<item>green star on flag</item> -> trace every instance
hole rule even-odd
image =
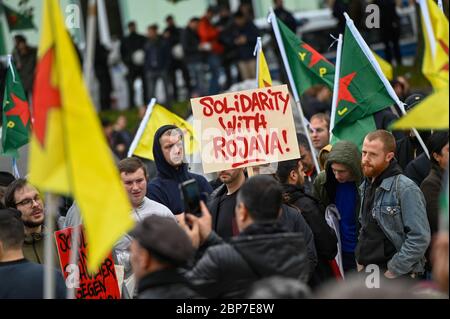
[[[334,83],[335,66],[322,55],[309,45],[300,40],[281,20],[277,18],[277,22],[279,27],[280,32],[294,80],[295,84],[300,95],[313,86],[318,84],[327,85],[332,91]]]
[[[13,63],[10,59],[5,81],[4,99],[2,105],[3,114],[2,119],[3,126],[2,131],[2,147],[1,154],[16,157],[18,156],[18,149],[22,146],[28,143],[31,119],[29,106],[22,83]]]

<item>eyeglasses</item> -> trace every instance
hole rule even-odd
[[[38,194],[33,197],[35,198],[27,198],[17,203],[15,203],[16,207],[19,206],[26,206],[31,207],[34,201],[35,202],[39,202],[41,199],[40,195]]]

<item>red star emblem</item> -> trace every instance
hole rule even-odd
[[[30,113],[29,109],[28,102],[20,99],[16,95],[12,94],[11,97],[14,104],[14,107],[7,112],[6,111],[5,115],[10,116],[14,115],[19,116],[24,126],[25,127],[26,127],[29,121],[30,117]]]
[[[44,146],[47,124],[48,114],[51,108],[61,108],[61,102],[59,90],[51,85],[51,74],[54,58],[54,48],[50,48],[44,55],[39,62],[36,73],[34,92],[34,101],[33,105],[34,109],[34,125],[33,129],[41,145]]]
[[[307,44],[305,43],[301,46],[305,49],[310,53],[311,53],[311,58],[310,62],[308,66],[310,68],[312,67],[320,61],[322,60],[330,64],[332,63],[330,62],[313,48]]]
[[[438,40],[438,41],[440,45],[447,55],[448,58],[449,53],[449,49],[445,42],[441,39]],[[447,62],[441,67],[440,71],[445,71],[449,72],[449,63],[447,59]]]
[[[348,87],[352,81],[356,74],[356,72],[353,72],[344,77],[339,79],[339,85],[338,100],[337,104],[338,103],[342,100],[347,101],[352,103],[356,103],[356,101],[349,90],[348,91]]]

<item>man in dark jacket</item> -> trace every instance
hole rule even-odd
[[[212,229],[223,239],[227,241],[239,234],[234,212],[237,200],[237,195],[238,191],[246,181],[243,169],[234,169],[219,172],[219,178],[224,184],[213,192],[210,197],[208,203],[208,207],[212,215]],[[282,210],[279,218],[279,222],[288,232],[301,233],[306,243],[310,272],[312,274],[317,264],[317,253],[314,241],[314,235],[304,218],[296,208],[282,203]]]
[[[211,229],[211,216],[205,205],[202,204],[202,217],[198,218],[190,214],[186,215],[189,226],[183,225],[194,245],[200,247],[199,253],[200,257],[191,270],[186,273],[189,279],[209,298],[242,298],[254,282],[260,279],[276,275],[297,279],[303,282],[307,282],[309,273],[305,242],[301,234],[286,232],[277,221],[281,212],[282,190],[276,181],[268,176],[261,175],[250,178],[241,188],[238,194],[235,212],[237,225],[241,233],[229,243],[225,243]]]
[[[416,183],[419,187],[430,172],[431,168],[431,161],[425,153],[422,153],[416,158],[407,165],[404,171],[405,175]]]
[[[340,141],[333,146],[328,158],[325,171],[321,172],[314,182],[314,196],[325,206],[335,204],[341,217],[339,224],[340,236],[342,252],[343,267],[344,271],[356,270],[356,265],[354,253],[357,241],[358,217],[360,202],[360,196],[358,187],[362,180],[362,174],[360,164],[361,155],[356,145],[347,141]]]
[[[424,180],[420,186],[426,201],[426,207],[428,220],[430,225],[431,235],[432,237],[438,231],[439,217],[439,199],[442,189],[442,185],[444,173],[448,166],[449,154],[449,137],[448,130],[444,132],[436,132],[428,139],[428,147],[431,157],[431,169],[429,175]],[[429,255],[432,246],[431,244],[426,254],[427,262],[425,266],[427,271],[432,271]]]
[[[182,266],[193,256],[194,249],[187,235],[177,224],[174,220],[168,218],[157,216],[149,216],[139,223],[130,234],[134,238],[131,247],[131,263],[138,282],[137,291],[139,299],[176,299],[197,298],[198,296],[191,288],[188,282],[178,268]]]
[[[183,133],[177,126],[171,125],[166,125],[159,128],[155,134],[153,148],[153,154],[158,174],[157,177],[150,181],[147,190],[147,197],[164,205],[170,209],[173,214],[182,214],[185,210],[184,204],[181,198],[181,194],[179,188],[179,184],[190,179],[196,179],[201,193],[205,192],[209,194],[212,192],[212,188],[203,176],[188,172],[188,165],[184,162],[184,156]]]
[[[293,15],[288,11],[284,8],[284,1],[282,0],[274,0],[274,12],[279,19],[292,31],[296,34],[297,26],[297,22]]]
[[[325,219],[325,209],[316,198],[306,194],[303,188],[304,176],[303,168],[300,159],[295,159],[278,163],[277,175],[283,187],[283,199],[286,204],[298,208],[313,232],[315,246],[317,251],[318,263],[313,277],[311,281],[311,285],[318,285],[319,283],[332,277],[333,275],[329,262],[334,259],[337,253],[337,239],[336,234],[333,229],[329,227]]]
[[[144,47],[147,39],[144,36],[137,33],[137,27],[135,22],[131,20],[128,24],[129,35],[122,39],[120,50],[122,59],[128,69],[127,80],[129,95],[129,107],[135,106],[134,95],[134,82],[137,78],[141,78],[143,85],[143,97],[144,103],[148,103],[147,86],[143,65]],[[142,61],[138,61],[142,59]]]
[[[193,17],[189,22],[187,27],[183,31],[181,37],[181,42],[183,49],[184,57],[184,61],[186,64],[188,69],[191,82],[192,90],[191,96],[197,97],[207,94],[207,87],[206,83],[204,62],[206,57],[205,52],[200,51],[200,39],[198,33],[199,18]]]
[[[0,212],[0,299],[43,299],[44,275],[44,266],[25,259],[22,249],[25,235],[24,234],[20,211],[13,209],[2,209]],[[59,271],[53,270],[55,273],[55,298],[63,300],[66,296],[66,289],[62,275]]]

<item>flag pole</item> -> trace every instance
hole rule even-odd
[[[103,45],[105,45],[109,50],[111,47],[111,38],[109,26],[107,13],[104,0],[98,0],[97,4],[98,14],[98,19],[99,31],[100,39]]]
[[[337,51],[336,59],[335,74],[334,80],[332,104],[331,112],[330,127],[330,142],[332,135],[332,131],[334,127],[337,108],[338,99],[339,87],[340,72],[341,56],[342,50],[343,38],[342,34],[339,34],[338,40]]]
[[[382,81],[386,89],[391,97],[399,107],[403,115],[406,115],[406,111],[404,105],[400,100],[396,94],[390,83],[385,76],[367,44],[366,43],[356,28],[353,22],[347,13],[343,13],[346,19],[346,23],[353,35],[359,46],[360,46],[366,57],[370,62],[372,66],[375,70],[377,74]],[[431,158],[427,147],[426,146],[417,130],[414,127],[412,130],[418,141],[428,158]]]
[[[311,152],[314,156],[312,156],[317,173],[318,175],[320,172],[320,167],[317,158],[315,150],[313,146],[307,125],[305,119],[300,100],[297,90],[289,64],[279,29],[276,16],[272,7],[270,7],[270,11],[268,21],[272,26],[275,36],[283,61],[289,80],[294,97],[296,104],[298,110],[301,118],[301,121]]]
[[[84,72],[86,87],[89,89],[91,86],[93,70],[93,64],[95,52],[96,23],[96,0],[89,0],[88,4],[87,15],[87,44],[85,56],[84,68]]]
[[[57,195],[51,193],[47,193],[46,198],[45,227],[47,227],[46,232],[47,234],[44,239],[44,299],[55,299],[55,271],[53,262],[54,258],[53,239],[54,227],[54,217],[56,216],[57,204]]]
[[[439,8],[443,11],[441,12],[444,12],[443,1],[442,0],[438,0],[437,5],[438,3]]]
[[[137,132],[131,144],[128,152],[127,157],[131,157],[133,154],[144,132],[146,127],[149,120],[155,104],[156,104],[156,98],[152,98],[147,107],[147,109],[143,118],[140,124]]]
[[[423,22],[427,31],[427,36],[433,58],[435,57],[436,49],[436,40],[434,36],[433,28],[431,22],[428,7],[426,0],[417,0],[419,1],[419,5],[422,12]]]

